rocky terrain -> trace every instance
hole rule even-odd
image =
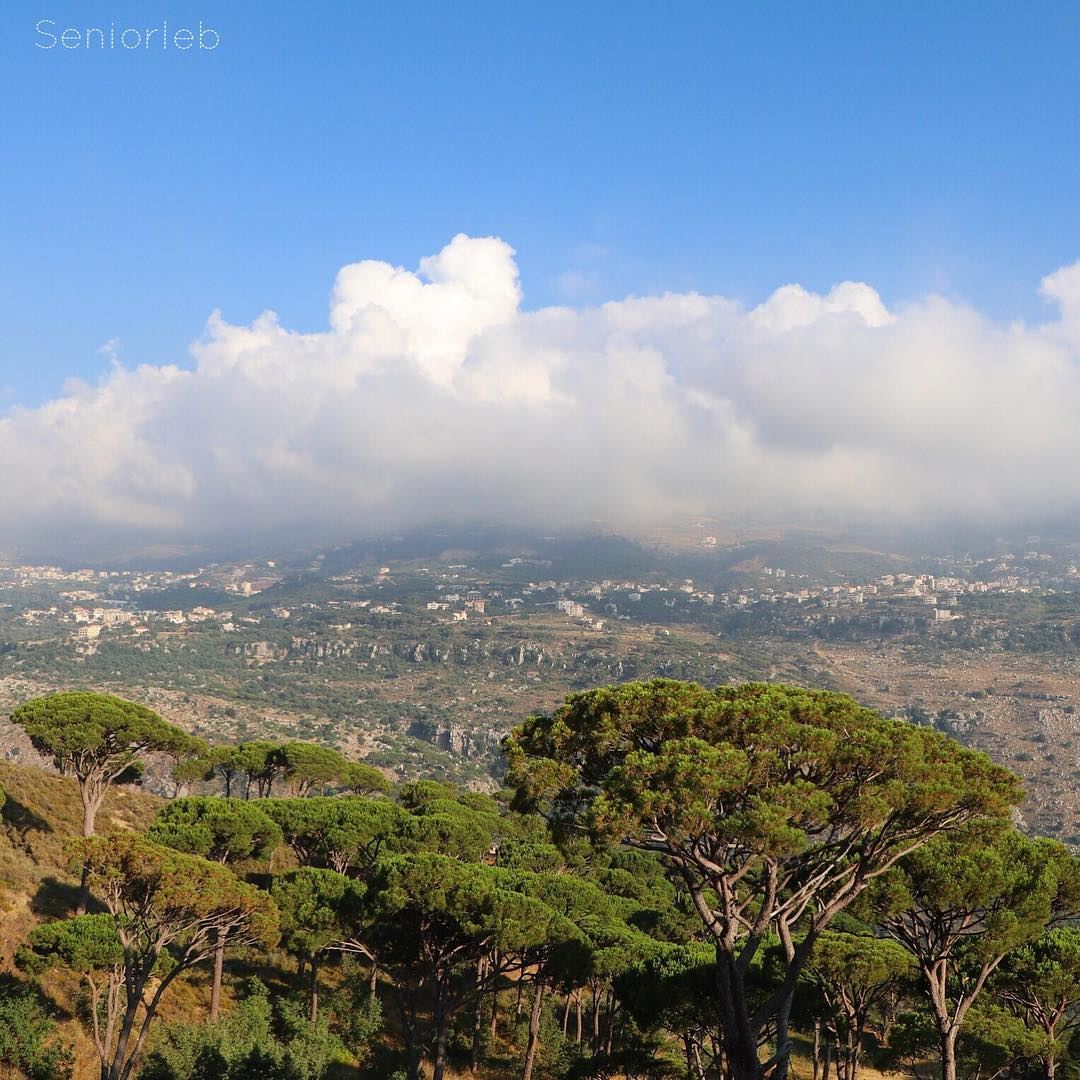
[[[1080,846],[1080,661],[1001,652],[986,656],[946,654],[930,661],[904,646],[865,648],[817,645],[813,654],[832,685],[887,714],[903,715],[935,725],[1014,769],[1025,781],[1028,797],[1020,812],[1027,827]]]

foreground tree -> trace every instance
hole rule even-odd
[[[559,918],[552,925],[552,932],[531,945],[523,954],[522,972],[518,979],[531,981],[533,994],[521,1080],[531,1080],[538,1053],[544,995],[549,986],[556,983],[568,984],[586,979],[594,982],[594,1015],[597,1025],[599,1020],[597,981],[608,982],[611,976],[648,953],[654,943],[645,935],[629,927],[622,917],[625,908],[593,883],[568,874],[523,872],[508,875],[507,880],[517,890],[541,903]],[[598,1026],[594,1032],[594,1051],[600,1051]]]
[[[66,1080],[71,1077],[74,1064],[74,1055],[70,1046],[58,1040],[57,1025],[52,1012],[43,1001],[41,995],[28,988],[18,988],[0,985],[0,1073],[5,1076],[20,1077],[30,1080]]]
[[[662,945],[619,974],[614,980],[614,992],[635,1023],[644,1030],[665,1029],[681,1042],[688,1080],[704,1080],[709,1075],[722,1076],[722,1064],[717,1051],[723,1039],[714,1005],[715,977],[715,950],[702,942],[688,945]]]
[[[915,962],[908,952],[893,941],[872,936],[830,931],[821,934],[804,974],[820,995],[826,1028],[837,1053],[836,1065],[838,1080],[858,1080],[861,1069],[864,1038],[876,1010],[893,1011],[902,991],[915,974]]]
[[[417,807],[404,818],[400,831],[393,841],[404,851],[435,851],[468,862],[478,862],[489,856],[502,836],[511,830],[512,824],[506,819],[487,809],[476,809],[457,799],[433,799]]]
[[[88,868],[90,883],[107,908],[122,955],[121,978],[123,994],[117,994],[115,1022],[108,1029],[109,1038],[99,1047],[102,1080],[129,1080],[165,993],[178,976],[211,957],[221,937],[232,946],[272,945],[277,939],[277,912],[270,898],[221,866],[129,834],[82,839],[74,847],[76,857]]]
[[[105,1062],[110,1058],[124,1005],[124,951],[111,916],[103,914],[80,916],[34,927],[27,943],[18,949],[15,960],[18,966],[36,976],[51,968],[60,967],[77,975],[86,991],[91,1035],[105,1076]]]
[[[874,899],[883,927],[916,959],[933,1018],[939,1046],[943,1080],[957,1080],[957,1040],[968,1016],[990,977],[1010,952],[1037,939],[1049,924],[1080,913],[1080,865],[1062,844],[1048,839],[1031,840],[1013,829],[990,829],[978,824],[954,835],[941,838],[905,858],[882,884]]]
[[[12,721],[23,727],[35,749],[48,758],[63,775],[73,776],[78,782],[83,808],[83,837],[94,835],[96,815],[111,784],[133,769],[149,751],[173,751],[187,747],[192,741],[182,730],[168,723],[147,707],[106,694],[74,691],[53,694],[26,702],[12,711]]]
[[[258,804],[241,800],[216,797],[188,797],[174,800],[159,811],[148,832],[148,838],[157,843],[230,867],[245,861],[267,859],[282,841],[281,830],[262,810]],[[219,938],[215,951],[211,991],[210,1020],[216,1020],[219,1012],[224,959],[227,941],[224,936]]]
[[[1044,1038],[1039,1054],[1045,1080],[1054,1080],[1057,1074],[1057,1066],[1073,1036],[1080,1027],[1080,928],[1069,926],[1052,929],[1006,958],[999,970],[998,995],[1008,1008],[1030,1028],[1040,1033]]]
[[[346,1075],[331,1068],[342,1056],[342,1042],[324,1018],[317,1025],[306,1022],[289,998],[273,994],[256,978],[249,984],[246,995],[215,1023],[194,1023],[178,1019],[156,1027],[151,1050],[137,1074],[138,1080],[325,1080],[330,1075]],[[351,1041],[362,1057],[378,1028],[378,1011],[370,1012],[355,1019],[356,1038]]]
[[[53,694],[26,702],[12,712],[12,721],[22,726],[37,751],[50,759],[61,774],[73,776],[78,783],[83,810],[82,836],[89,837],[94,834],[97,814],[111,784],[137,776],[143,757],[150,751],[178,752],[191,745],[191,737],[144,706],[106,694],[73,691]],[[88,900],[85,869],[76,914],[85,913]]]
[[[348,765],[346,759],[337,751],[331,748],[312,743],[295,741],[284,744],[280,749],[284,779],[290,784],[295,795],[301,797],[308,796],[315,787],[324,789],[328,785],[339,782]]]
[[[356,933],[362,914],[365,891],[363,885],[334,870],[311,867],[302,867],[279,876],[273,883],[272,896],[281,914],[282,938],[285,947],[299,957],[301,972],[307,964],[309,983],[309,1020],[313,1023],[318,1019],[320,962],[324,953],[350,935]]]
[[[573,936],[575,928],[541,902],[513,889],[505,873],[487,865],[465,863],[437,854],[385,857],[376,867],[368,884],[367,922],[358,944],[393,976],[398,987],[403,1036],[406,1044],[409,1080],[419,1080],[423,1045],[419,1022],[426,1011],[431,1017],[433,1080],[444,1080],[450,1029],[453,1019],[498,981],[519,956],[553,938]],[[498,952],[499,959],[479,972],[480,961]]]
[[[382,772],[377,768],[364,762],[347,762],[339,778],[339,782],[352,794],[363,796],[385,794],[390,791],[390,782]]]
[[[282,841],[282,831],[257,803],[222,797],[191,796],[176,799],[162,807],[151,824],[147,836],[155,842],[229,867],[245,860],[265,860]]]
[[[717,950],[717,997],[729,1067],[736,1080],[786,1077],[791,1047],[787,1029],[795,987],[817,941],[831,921],[898,860],[940,834],[981,815],[1004,815],[1021,796],[1017,777],[935,731],[880,717],[844,695],[763,684],[709,689],[668,679],[573,694],[554,715],[533,717],[505,740],[518,807],[541,809],[560,829],[588,831],[595,842],[628,844],[659,853],[682,882]],[[780,936],[783,968],[776,988],[757,1003],[746,990],[748,969],[770,931]],[[776,1048],[762,1062],[759,1051],[771,1031]]]
[[[264,800],[258,804],[280,827],[284,839],[301,865],[331,868],[341,873],[361,875],[371,866],[389,840],[401,832],[407,816],[398,806],[385,799],[369,799],[347,796],[338,798],[273,798]]]

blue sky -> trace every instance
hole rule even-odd
[[[108,363],[99,346],[118,338],[123,363],[182,362],[213,308],[238,323],[271,306],[293,328],[322,328],[334,272],[343,264],[366,256],[411,266],[459,232],[500,235],[517,249],[527,306],[588,303],[635,293],[695,289],[756,301],[785,281],[821,290],[842,279],[869,280],[890,303],[933,290],[967,300],[1001,318],[1038,316],[1037,279],[1080,253],[1080,8],[1073,4],[542,3],[152,2],[9,0],[0,8],[0,318],[5,329],[0,378],[8,402],[34,403],[55,393],[68,375],[92,377]],[[222,36],[214,52],[37,49],[42,18],[64,27],[212,24]]]
[[[57,535],[74,505],[104,538],[210,536],[235,522],[345,536],[452,515],[574,521],[704,513],[814,517],[824,506],[848,522],[964,519],[992,524],[1080,511],[1080,476],[1059,467],[1080,452],[1080,20],[1076,4],[910,3],[435,3],[7,0],[0,8],[0,456],[6,468],[0,516],[26,525],[0,532],[7,549]],[[216,31],[215,49],[123,48],[98,48],[89,27],[142,34],[162,24]],[[345,273],[332,329],[327,306],[338,270],[364,259],[381,261]],[[433,281],[392,272],[435,254]],[[73,376],[92,387],[46,408]],[[78,48],[42,48],[68,27]],[[666,301],[594,305],[667,292]],[[244,328],[269,308],[281,323]]]

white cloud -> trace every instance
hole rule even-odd
[[[1080,509],[1080,368],[1080,264],[1059,270],[1041,283],[1054,314],[1041,326],[1001,325],[970,308],[931,296],[890,312],[870,285],[846,281],[822,296],[788,284],[751,310],[723,297],[681,294],[626,299],[583,310],[556,307],[524,312],[513,249],[499,239],[458,236],[414,272],[370,260],[343,267],[334,288],[327,332],[299,335],[267,312],[249,326],[234,326],[215,313],[194,350],[195,368],[115,365],[98,385],[71,384],[62,397],[39,408],[14,410],[1,420],[0,542],[6,546],[131,537],[186,541],[269,529],[326,538],[451,519],[567,525],[599,518],[626,524],[660,520],[676,512],[889,525],[971,522],[1000,526],[1015,520],[1064,516]]]

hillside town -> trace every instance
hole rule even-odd
[[[797,572],[780,566],[761,565],[713,573],[707,586],[691,578],[675,579],[654,572],[644,579],[519,580],[536,561],[518,557],[501,564],[504,575],[459,563],[432,569],[408,565],[321,576],[316,558],[305,571],[348,599],[328,597],[320,603],[287,601],[298,574],[286,581],[274,560],[186,570],[66,569],[58,566],[0,565],[0,619],[16,619],[27,627],[67,629],[72,642],[91,643],[109,632],[138,636],[170,628],[209,624],[227,634],[263,624],[284,627],[319,609],[344,615],[331,629],[348,630],[370,616],[411,615],[446,624],[557,612],[591,630],[602,631],[609,620],[631,620],[661,605],[673,612],[712,609],[719,613],[775,604],[805,614],[851,609],[884,614],[910,604],[923,611],[925,627],[970,617],[967,602],[973,598],[1066,594],[1080,590],[1080,568],[1076,562],[1036,550],[980,558],[938,559],[943,568],[935,572],[900,571],[835,582],[822,573]],[[235,602],[251,600],[240,614]],[[176,604],[163,608],[161,596]],[[48,604],[32,602],[46,596]]]

